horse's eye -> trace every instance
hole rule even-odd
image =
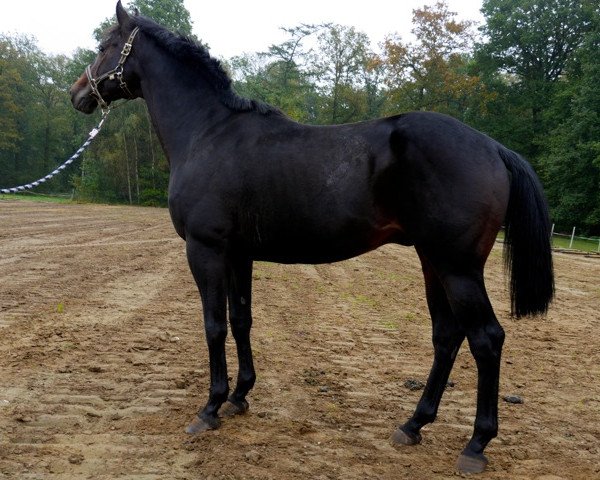
[[[101,45],[100,47],[99,45],[99,52],[102,53],[105,51],[105,47]]]

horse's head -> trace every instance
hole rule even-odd
[[[123,98],[135,98],[141,96],[139,79],[135,73],[136,61],[132,46],[138,32],[134,19],[127,13],[119,0],[116,9],[118,24],[109,30],[107,36],[100,45],[98,55],[92,64],[88,66],[82,75],[72,86],[70,90],[72,103],[75,108],[85,113],[92,113],[98,105],[105,110],[111,102]]]

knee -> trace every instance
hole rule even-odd
[[[207,322],[205,326],[206,338],[208,345],[219,344],[224,343],[226,339],[227,335],[227,326],[228,325],[214,322]]]

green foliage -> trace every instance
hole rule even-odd
[[[585,34],[591,29],[593,12],[591,0],[483,0],[482,11],[486,19],[486,23],[481,29],[488,40],[481,48],[500,69],[516,75],[521,79],[533,83],[529,92],[536,92],[538,88],[543,91],[546,83],[556,81],[561,75],[571,54],[579,47]]]
[[[140,99],[123,105],[112,112],[101,133],[85,154],[79,174],[74,175],[72,180],[75,186],[77,199],[96,202],[123,203],[159,206],[166,206],[167,201],[168,171],[168,163],[152,129],[145,105]]]
[[[321,100],[319,107],[319,123],[334,124],[362,120],[367,118],[367,92],[366,87],[369,76],[369,62],[372,55],[369,50],[369,40],[366,34],[358,31],[352,27],[346,27],[339,25],[332,25],[320,33],[318,38],[319,54],[313,56],[312,61],[314,76],[320,92]]]
[[[46,56],[37,47],[31,38],[20,36],[9,37],[0,35],[0,67],[2,71],[0,78],[0,103],[2,110],[0,117],[0,170],[2,174],[1,186],[11,186],[31,181],[45,175],[60,163],[78,147],[72,142],[77,136],[78,127],[74,124],[76,116],[65,93],[71,81],[68,74],[69,59],[63,56]],[[62,190],[67,186],[68,178],[63,176],[52,180],[42,187],[40,191],[57,189]]]
[[[311,80],[310,57],[304,46],[305,41],[318,32],[327,27],[326,25],[309,25],[303,24],[297,27],[281,29],[289,36],[286,40],[280,44],[269,46],[268,51],[255,54],[248,54],[230,59],[228,65],[234,80],[235,88],[241,95],[275,105],[291,117],[298,121],[312,123],[317,123],[316,107],[318,96],[316,87]]]
[[[131,4],[132,7],[137,8],[142,15],[149,17],[164,26],[183,35],[192,35],[192,22],[189,12],[184,5],[183,0],[134,0]]]
[[[189,11],[185,8],[183,0],[134,0],[129,4],[133,13],[138,12],[142,15],[151,18],[160,24],[168,28],[181,34],[193,37],[192,32],[192,23]],[[94,31],[94,36],[99,42],[103,37],[106,31],[112,26],[116,24],[116,15],[104,20]]]
[[[20,135],[18,129],[18,118],[23,109],[17,105],[14,93],[22,82],[19,71],[9,63],[7,58],[0,58],[0,110],[4,114],[0,116],[0,132],[2,132],[0,139],[0,150],[13,153],[17,150],[17,143],[20,139]]]
[[[308,122],[314,121],[314,110],[307,107],[310,98],[316,95],[314,86],[310,83],[309,79],[299,68],[294,60],[272,59],[268,53],[260,55],[246,55],[232,58],[229,63],[229,68],[237,79],[234,83],[236,90],[243,96],[256,99],[277,106],[297,121]]]
[[[551,202],[553,218],[564,231],[575,225],[580,226],[586,231],[596,235],[600,234],[600,90],[597,85],[600,74],[600,28],[588,34],[579,52],[579,74],[564,92],[564,98],[560,97],[555,101],[561,106],[562,120],[551,133],[548,151],[542,158],[543,174],[546,180],[548,195]]]
[[[520,151],[534,160],[543,152],[539,145],[545,143],[545,136],[552,127],[551,120],[543,114],[556,92],[558,82],[563,76],[569,60],[582,43],[584,37],[591,29],[593,16],[592,0],[483,0],[482,12],[487,22],[480,28],[487,41],[477,47],[476,55],[485,75],[499,77],[501,83],[513,85],[504,100],[520,107],[511,113],[516,117],[527,117],[529,125],[519,125],[518,131],[525,131],[529,140]]]
[[[600,70],[598,66],[600,46],[598,39],[600,20],[600,5],[592,0],[484,0],[482,11],[487,21],[481,29],[487,41],[476,47],[474,56],[479,75],[497,97],[490,105],[495,115],[474,119],[473,124],[528,157],[541,175],[550,203],[552,217],[559,231],[568,231],[575,225],[588,234],[600,233],[600,165],[598,148],[600,103],[597,81]]]

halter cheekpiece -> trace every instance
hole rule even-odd
[[[119,79],[119,86],[128,97],[129,98],[133,98],[132,94],[123,78],[123,67],[130,53],[131,53],[133,41],[139,30],[137,26],[131,33],[127,41],[123,46],[119,60],[115,68],[106,72],[96,79],[94,79],[91,70],[91,65],[88,65],[85,70],[86,75],[92,91],[90,93],[97,101],[102,110],[108,110],[108,103],[104,100],[99,91],[98,87],[101,82],[107,79],[112,80]]]

